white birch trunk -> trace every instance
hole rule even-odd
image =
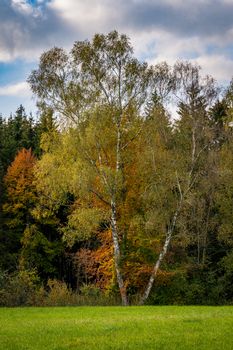
[[[188,175],[188,181],[186,190],[182,194],[182,192],[179,180],[177,175],[177,184],[180,194],[180,198],[177,209],[174,214],[171,224],[167,232],[165,241],[163,247],[155,264],[148,283],[143,295],[142,296],[139,303],[141,305],[143,305],[147,299],[150,293],[157,275],[159,269],[162,261],[167,252],[174,230],[176,226],[177,219],[182,208],[184,200],[194,184],[193,175],[194,170],[194,166],[202,151],[202,149],[196,156],[196,137],[195,128],[193,128],[192,135],[192,139],[191,162],[191,169]]]
[[[150,293],[157,275],[159,269],[163,259],[167,252],[176,224],[178,216],[182,207],[183,200],[182,198],[176,211],[173,217],[172,222],[167,232],[165,241],[163,247],[155,264],[152,272],[145,290],[140,300],[139,305],[143,305],[149,296]]]
[[[116,206],[114,201],[112,201],[111,204],[111,209],[112,213],[111,218],[111,223],[112,235],[114,251],[114,260],[116,275],[122,301],[122,305],[127,306],[128,302],[126,290],[121,272],[120,261],[121,255],[120,253],[119,238],[117,226],[116,213]]]
[[[121,271],[121,255],[119,241],[119,235],[117,225],[117,209],[116,201],[115,196],[116,198],[116,193],[118,190],[118,174],[121,168],[121,156],[120,152],[121,144],[121,140],[120,125],[118,125],[117,135],[116,156],[116,173],[115,184],[111,201],[111,222],[112,236],[114,251],[114,258],[115,270],[118,284],[122,301],[122,305],[126,306],[128,305],[128,301],[126,289]]]

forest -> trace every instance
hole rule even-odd
[[[22,104],[12,116],[0,116],[0,306],[30,305],[113,304],[200,304],[215,305],[232,304],[233,300],[233,80],[223,88],[210,76],[203,76],[200,66],[187,61],[178,61],[172,66],[165,62],[150,65],[134,57],[133,48],[127,35],[113,31],[105,35],[97,34],[90,40],[75,42],[70,53],[56,46],[42,54],[37,68],[31,72],[28,81],[37,102],[37,116],[28,115]]]

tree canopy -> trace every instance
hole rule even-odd
[[[56,47],[42,54],[38,67],[31,74],[28,80],[34,93],[37,97],[40,110],[40,121],[35,125],[18,110],[13,123],[24,120],[21,135],[15,135],[14,140],[21,139],[17,146],[20,151],[11,165],[4,163],[5,200],[2,205],[5,225],[20,233],[21,240],[14,249],[19,251],[18,258],[22,268],[36,269],[43,280],[54,277],[62,279],[80,292],[85,284],[109,294],[119,293],[123,305],[128,305],[135,297],[141,305],[148,302],[180,302],[182,297],[190,303],[224,299],[224,292],[228,293],[227,300],[231,298],[229,279],[232,274],[231,260],[232,256],[232,158],[232,82],[226,91],[221,93],[214,79],[202,76],[201,68],[188,62],[177,62],[173,67],[164,62],[152,66],[135,58],[129,38],[114,31],[105,35],[97,33],[91,41],[75,42],[70,53]],[[0,133],[5,128],[1,120]],[[32,147],[37,159],[33,155],[28,147]],[[176,112],[175,117],[170,111],[172,107]],[[30,145],[31,140],[35,141],[35,146]],[[29,142],[25,141],[30,133]],[[6,129],[10,128],[10,119]]]

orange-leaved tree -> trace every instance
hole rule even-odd
[[[24,148],[19,151],[11,165],[8,168],[7,173],[4,179],[4,183],[6,187],[7,200],[3,207],[4,212],[8,215],[8,226],[13,228],[21,226],[23,230],[31,221],[31,216],[30,211],[32,207],[36,200],[36,192],[35,188],[34,179],[33,168],[36,162],[36,158],[33,154],[31,149],[27,150]]]
[[[26,227],[32,223],[31,209],[36,200],[36,194],[34,182],[33,168],[36,162],[36,160],[31,150],[23,148],[19,151],[14,160],[8,168],[4,180],[5,191],[6,195],[3,206],[3,211],[5,218],[6,227],[5,228],[5,239],[10,247],[10,253],[15,265],[18,263],[18,259],[21,247],[21,240]]]

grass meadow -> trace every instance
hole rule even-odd
[[[0,308],[0,350],[27,350],[31,349],[44,350],[55,350],[73,349],[90,350],[94,349],[107,350],[116,349],[135,350],[140,349],[177,350],[200,349],[233,350],[233,307],[183,306],[154,306],[134,307],[61,307],[37,308],[33,307],[15,308]]]

